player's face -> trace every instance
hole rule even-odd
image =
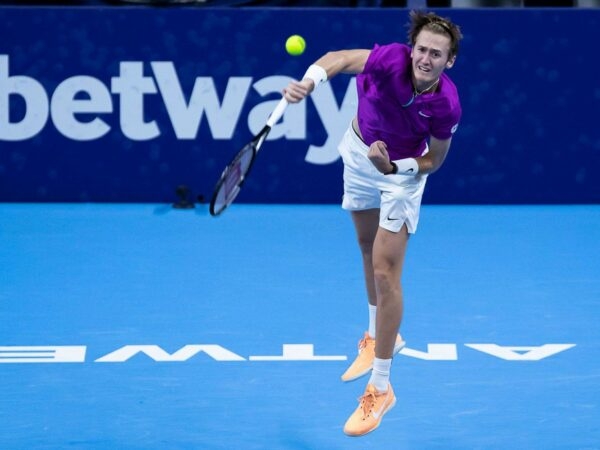
[[[454,63],[455,58],[450,58],[450,37],[444,34],[440,34],[434,33],[428,30],[422,30],[417,37],[411,53],[413,74],[415,82],[415,87],[419,90],[425,89],[437,80],[445,68],[450,68]]]

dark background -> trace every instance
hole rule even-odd
[[[460,24],[465,36],[456,66],[448,72],[459,88],[464,114],[445,165],[430,178],[423,202],[436,204],[573,203],[599,203],[600,183],[597,173],[600,163],[600,82],[593,64],[600,36],[600,11],[595,9],[561,8],[443,9],[437,11]],[[75,75],[88,75],[100,79],[110,88],[110,78],[119,75],[119,61],[145,61],[145,75],[151,75],[149,61],[173,61],[185,93],[189,93],[197,76],[212,76],[220,93],[230,77],[253,77],[254,81],[273,75],[297,77],[325,51],[344,48],[369,48],[375,43],[404,42],[408,10],[403,8],[202,8],[74,7],[4,7],[0,8],[0,20],[3,25],[0,54],[10,57],[9,76],[29,76],[41,82],[49,96],[60,82]],[[156,140],[131,142],[119,129],[117,96],[113,96],[114,113],[103,118],[113,129],[101,139],[84,142],[73,141],[61,135],[49,120],[42,132],[30,140],[16,142],[0,141],[0,202],[161,202],[173,199],[175,187],[184,183],[196,194],[209,194],[225,163],[251,135],[245,120],[251,108],[265,100],[256,94],[248,96],[240,121],[232,140],[213,140],[204,118],[196,140],[177,140],[161,102],[147,101],[145,114],[158,121],[163,132]],[[339,203],[341,195],[341,161],[326,165],[308,164],[304,159],[309,144],[322,145],[327,135],[309,100],[307,140],[268,140],[238,201],[257,203]],[[304,35],[309,46],[301,57],[291,57],[282,50],[286,37],[296,33]],[[23,115],[23,105],[18,96],[2,94],[2,80],[0,76],[0,111],[8,110],[13,121]],[[338,101],[343,97],[350,77],[341,75],[330,82]]]

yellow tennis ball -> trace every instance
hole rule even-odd
[[[296,56],[300,55],[304,52],[306,45],[305,41],[303,37],[299,35],[291,35],[287,40],[285,45],[287,52],[291,55]]]

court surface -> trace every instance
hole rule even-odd
[[[356,344],[367,326],[367,309],[358,250],[349,216],[337,206],[286,206],[234,205],[218,219],[210,217],[204,207],[189,211],[173,210],[168,205],[0,204],[0,449],[158,449],[599,449],[600,441],[600,206],[423,206],[418,233],[411,238],[404,273],[405,313],[402,331],[408,347],[393,360],[392,382],[399,400],[375,432],[360,438],[346,438],[341,429],[366,384],[366,378],[345,385],[338,379],[356,353]]]

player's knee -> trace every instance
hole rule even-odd
[[[383,268],[375,265],[374,270],[374,279],[378,292],[384,294],[399,292],[401,288],[399,278],[396,273],[388,268]]]

